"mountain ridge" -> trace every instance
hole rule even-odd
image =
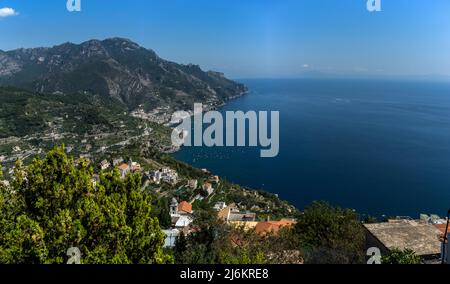
[[[23,48],[7,51],[0,51],[0,86],[12,86],[43,93],[61,92],[66,93],[93,93],[113,98],[118,100],[130,109],[134,109],[141,105],[148,110],[163,106],[169,106],[172,110],[183,109],[191,109],[194,102],[200,102],[213,106],[220,105],[232,98],[245,94],[248,90],[244,85],[226,78],[224,74],[216,71],[204,71],[197,65],[191,64],[183,65],[160,58],[155,51],[145,48],[126,38],[115,37],[102,40],[93,39],[78,44],[67,42],[51,47]]]

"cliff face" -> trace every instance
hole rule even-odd
[[[216,105],[221,104],[231,98],[244,94],[247,90],[245,86],[228,79],[221,73],[210,71],[204,73],[198,65],[183,65],[161,59],[154,51],[144,48],[129,40],[120,38],[102,40],[91,40],[78,45],[67,43],[49,48],[19,49],[5,52],[0,50],[0,86],[13,86],[44,93],[60,92],[67,93],[91,93],[114,98],[132,110],[142,104],[147,109],[151,109],[161,106],[167,106],[174,109],[192,108],[193,102],[201,102]]]

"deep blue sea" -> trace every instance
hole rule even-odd
[[[229,148],[185,147],[173,156],[197,167],[205,168],[235,183],[276,193],[301,209],[315,200],[325,200],[334,205],[356,209],[360,213],[375,215],[397,215],[417,217],[421,213],[445,214],[450,206],[450,83],[356,80],[242,80],[250,89],[250,94],[230,102],[219,111],[255,110],[280,111],[280,155],[275,158],[260,158],[259,148]]]

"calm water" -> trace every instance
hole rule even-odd
[[[229,110],[280,110],[280,154],[277,158],[265,159],[259,157],[259,148],[216,148],[196,147],[184,148],[174,157],[202,168],[206,168],[236,183],[277,193],[300,209],[315,200],[326,200],[335,205],[353,208],[362,213],[377,215],[406,215],[417,217],[419,213],[433,213],[444,215],[450,206],[450,84],[439,83],[312,80],[249,80],[243,82],[250,88],[251,94],[233,101],[222,108],[222,112]]]

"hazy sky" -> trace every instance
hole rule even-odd
[[[195,63],[206,69],[221,71],[234,78],[265,77],[295,77],[307,72],[319,72],[350,75],[428,75],[433,74],[450,75],[450,0],[382,0],[382,12],[369,13],[366,8],[366,0],[126,0],[82,0],[82,12],[70,14],[66,9],[66,0],[0,0],[0,49],[7,50],[24,47],[50,46],[69,41],[77,43],[94,38],[101,39],[114,36],[127,37],[148,48],[153,49],[163,58],[181,63]]]

